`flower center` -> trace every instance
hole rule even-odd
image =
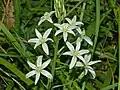
[[[43,71],[42,70],[42,68],[41,67],[37,67],[36,71],[39,72]]]
[[[79,51],[74,50],[73,53],[74,56],[77,56],[79,53]]]
[[[41,44],[45,43],[45,39],[43,38],[40,40]]]
[[[68,30],[69,29],[65,28],[64,27],[63,32],[67,32]]]

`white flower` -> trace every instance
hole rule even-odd
[[[71,27],[75,28],[80,25],[84,25],[83,24],[82,22],[76,22],[77,19],[76,14],[71,21],[69,18],[64,18],[67,20]]]
[[[70,51],[63,53],[63,55],[68,55],[72,56],[72,58],[69,68],[72,69],[75,65],[77,61],[77,57],[78,58],[83,61],[84,60],[82,56],[84,54],[89,53],[89,50],[79,50],[80,48],[81,47],[77,45],[75,50],[74,47],[71,43],[67,42],[66,43],[66,44]]]
[[[62,23],[64,24],[59,25],[61,24],[53,24],[61,30],[56,31],[55,36],[61,33],[63,33],[63,37],[64,41],[66,41],[68,36],[68,33],[73,34],[75,37],[75,33],[71,30],[74,28],[68,26],[70,25],[67,23]]]
[[[96,76],[95,72],[93,68],[90,66],[96,63],[101,62],[100,60],[94,61],[90,61],[91,57],[91,55],[85,55],[84,58],[84,60],[82,60],[83,62],[78,61],[76,64],[76,67],[84,67],[85,72],[85,76],[88,72],[89,71],[90,72],[93,78],[93,80]]]
[[[53,11],[49,12],[51,13],[46,12],[45,11],[44,16],[41,17],[39,23],[38,21],[38,25],[39,25],[46,20],[50,22],[50,23],[54,23],[53,22],[50,16],[55,12]]]
[[[31,62],[27,61],[28,64],[33,70],[26,74],[26,78],[28,78],[36,74],[35,81],[35,85],[36,85],[40,77],[40,73],[50,79],[53,79],[53,76],[47,71],[43,69],[46,68],[51,61],[50,59],[45,62],[42,64],[42,60],[43,56],[38,56],[37,61],[37,65],[32,64]]]
[[[46,42],[49,40],[53,42],[54,41],[50,38],[47,38],[49,35],[52,29],[53,28],[51,28],[47,30],[43,35],[42,37],[41,32],[40,34],[36,28],[35,30],[37,38],[33,38],[27,41],[29,42],[36,43],[34,47],[34,49],[41,44],[42,44],[42,47],[44,51],[48,56],[49,54],[48,44],[47,46]]]
[[[82,43],[80,42],[84,39],[86,42],[87,40],[87,44],[88,42],[92,47],[93,43],[89,37],[85,35],[85,30],[81,31],[82,30],[78,27],[76,30],[78,31],[81,36],[79,38],[78,36],[77,42],[80,43]]]

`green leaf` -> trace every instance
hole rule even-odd
[[[23,73],[14,66],[11,64],[6,60],[2,58],[0,58],[0,64],[2,64],[3,65],[15,74],[23,81],[28,85],[34,84],[33,83],[33,81],[29,79],[27,79]]]

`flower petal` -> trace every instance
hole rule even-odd
[[[74,35],[75,37],[75,33],[71,30],[69,30],[68,33],[70,33]]]
[[[67,32],[63,32],[63,36],[64,42],[66,42],[68,35],[68,33]]]
[[[45,42],[50,41],[54,42],[51,38],[47,38],[46,40],[47,41]]]
[[[88,71],[88,69],[85,69],[85,75],[87,75]]]
[[[36,69],[36,65],[35,65],[29,61],[27,61],[28,65],[33,69]]]
[[[86,64],[86,63],[83,57],[79,55],[77,55],[78,58],[83,61],[84,64]]]
[[[43,38],[45,38],[46,39],[49,35],[52,29],[53,28],[50,28],[44,33]]]
[[[85,55],[84,58],[87,63],[89,63],[89,62],[91,58],[91,54],[87,55]]]
[[[76,51],[78,51],[79,50],[81,46],[81,42],[77,42],[76,45]]]
[[[69,50],[68,52],[64,52],[63,55],[68,55],[73,56],[73,55]]]
[[[64,28],[62,26],[62,25],[55,23],[54,25],[60,29]]]
[[[44,51],[47,55],[49,55],[49,51],[48,47],[46,43],[45,43],[41,45],[43,46],[42,47]]]
[[[52,80],[53,78],[53,77],[48,71],[44,70],[42,70],[41,74],[42,74],[48,78]]]
[[[83,55],[84,54],[89,53],[89,50],[80,50],[79,53],[79,55]]]
[[[42,60],[43,56],[41,55],[42,56],[38,56],[37,59],[37,67],[41,67],[42,63]]]
[[[40,40],[42,37],[41,33],[39,33],[39,32],[36,28],[35,31],[36,35]]]
[[[38,42],[37,42],[34,47],[34,49],[42,43]]]
[[[76,22],[76,25],[85,25],[81,22]]]
[[[85,65],[81,62],[79,60],[76,64],[76,67],[83,67]]]
[[[64,18],[69,22],[67,23],[71,24],[72,21],[68,18]]]
[[[42,64],[42,69],[46,68],[51,61],[51,59],[48,60]]]
[[[79,26],[76,30],[77,30],[79,34],[82,34],[82,32]]]
[[[44,17],[41,17],[39,23],[38,21],[38,26],[43,22],[45,21]]]
[[[72,22],[76,22],[77,17],[76,16],[75,14],[74,17],[73,16]]]
[[[73,56],[69,67],[71,69],[74,67],[77,61],[77,57]]]
[[[57,30],[59,31],[56,31],[55,36],[56,36],[61,33],[63,32],[61,30]]]
[[[93,80],[96,76],[95,72],[92,67],[89,66],[89,69],[88,69],[91,74],[93,78]]]
[[[101,62],[100,60],[96,61],[91,61],[87,64],[89,65],[92,65],[96,63]]]
[[[33,39],[29,39],[28,42],[36,43],[40,41],[39,40],[38,38],[31,38]]]
[[[40,73],[38,72],[37,71],[35,81],[35,85],[36,85],[40,77]]]
[[[50,16],[54,13],[56,12],[54,11],[52,11],[48,14],[50,14]]]
[[[50,21],[48,22],[53,23],[52,19],[50,18],[48,18],[47,21]]]
[[[34,75],[35,73],[36,75],[36,70],[34,70],[30,71],[30,72],[26,74],[26,78],[28,78]]]
[[[84,38],[92,47],[93,45],[93,43],[91,39],[87,36],[85,36]]]
[[[66,44],[70,51],[73,51],[74,49],[74,47],[71,43],[67,42],[66,43]]]

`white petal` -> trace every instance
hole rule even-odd
[[[50,14],[50,16],[54,13],[56,12],[54,11],[52,11],[48,14]]]
[[[92,47],[93,43],[92,40],[87,36],[85,36],[84,38]]]
[[[82,32],[79,26],[76,30],[77,30],[79,34],[82,34]]]
[[[86,63],[83,57],[79,55],[77,55],[78,58],[83,61],[84,64],[86,64]]]
[[[77,19],[76,15],[75,15],[72,20],[72,22],[76,22],[76,18]]]
[[[60,29],[64,28],[62,26],[62,25],[55,23],[57,24],[53,24]]]
[[[40,40],[37,38],[31,38],[33,39],[29,39],[28,42],[36,43]]]
[[[63,36],[64,42],[66,42],[68,35],[68,33],[67,32],[63,32]]]
[[[34,49],[42,43],[38,42],[37,42],[34,47]]]
[[[37,71],[35,81],[35,85],[36,85],[40,77],[40,73],[38,72]]]
[[[76,25],[85,25],[81,22],[76,22]]]
[[[91,61],[87,64],[89,65],[92,65],[96,63],[101,62],[100,60],[96,61]]]
[[[73,56],[69,67],[71,69],[74,67],[77,61],[77,57]]]
[[[39,25],[46,20],[42,17],[41,16],[39,23],[38,21],[38,25]]]
[[[53,77],[48,71],[44,70],[42,70],[41,74],[42,74],[48,78],[52,80],[53,78]]]
[[[76,64],[76,67],[83,67],[84,66],[82,62],[78,61]]]
[[[36,70],[34,70],[30,71],[30,72],[26,74],[26,78],[28,78],[34,75],[35,73],[36,75]]]
[[[69,22],[67,23],[71,24],[72,21],[68,18],[64,18]]]
[[[36,69],[36,65],[35,65],[29,61],[27,61],[28,65],[33,69]]]
[[[89,50],[80,50],[79,53],[79,55],[83,55],[84,54],[89,53]]]
[[[67,42],[66,43],[66,44],[70,51],[73,51],[74,49],[74,47],[71,43]]]
[[[42,37],[41,33],[39,33],[39,32],[36,28],[35,31],[36,35],[40,40]]]
[[[85,69],[85,76],[88,72],[88,69]]]
[[[46,39],[49,35],[52,29],[51,27],[50,29],[49,29],[44,33],[43,38],[45,38]]]
[[[71,30],[69,30],[68,33],[70,33],[74,35],[75,37],[75,33]]]
[[[42,69],[46,68],[51,61],[51,59],[48,60],[42,64]]]
[[[53,23],[52,19],[50,18],[46,19],[51,23]]]
[[[42,63],[42,60],[43,56],[41,55],[42,56],[38,56],[37,59],[37,67],[41,67]]]
[[[41,45],[43,46],[42,47],[44,51],[47,55],[49,55],[49,51],[48,47],[46,43],[45,43]]]
[[[90,69],[88,69],[89,71],[92,75],[93,79],[96,77],[95,70],[94,72],[93,68],[90,67]]]
[[[61,30],[57,30],[59,31],[56,31],[55,36],[56,36],[61,33],[63,32]]]
[[[81,46],[81,42],[77,42],[76,45],[76,51],[78,51],[79,50]]]
[[[73,56],[73,54],[69,51],[64,53],[62,54],[64,55],[68,55]]]
[[[87,63],[89,62],[91,58],[91,54],[87,55],[85,55],[84,58]]]
[[[50,41],[54,42],[51,38],[47,38],[46,40],[47,41],[45,42]]]

